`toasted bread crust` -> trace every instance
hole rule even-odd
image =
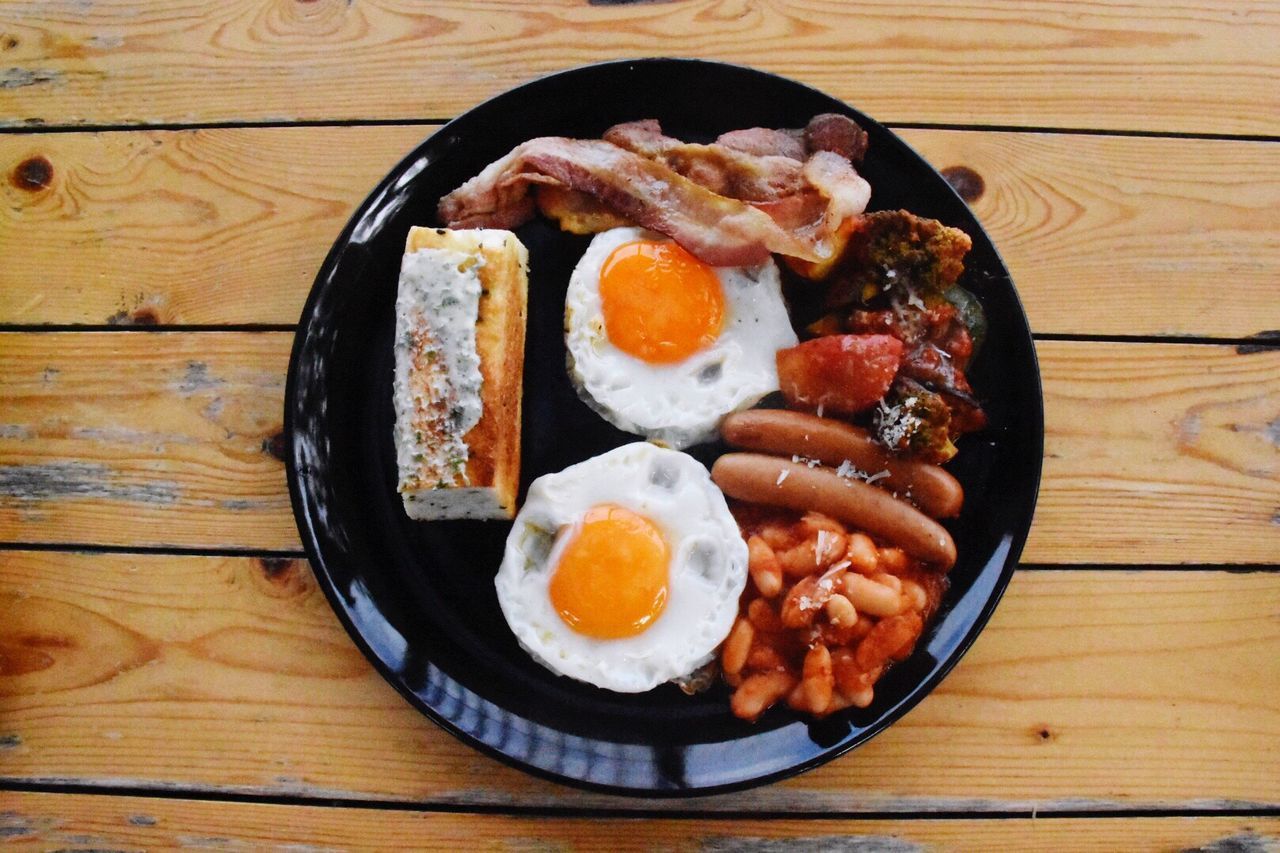
[[[482,286],[476,330],[476,347],[480,360],[482,417],[463,438],[469,450],[466,475],[472,489],[490,489],[500,512],[485,517],[514,517],[519,480],[524,352],[527,304],[527,250],[513,233],[494,230],[456,230],[415,227],[410,230],[406,243],[406,253],[426,249],[447,249],[481,257],[484,261],[477,272]],[[433,503],[447,502],[450,489],[442,489],[433,494]]]

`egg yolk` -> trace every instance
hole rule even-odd
[[[601,268],[599,286],[606,332],[610,341],[622,351],[646,362],[665,364],[680,361],[714,342],[721,331],[724,311],[724,298],[719,279],[713,269],[673,242],[635,241],[623,244],[614,249]]]
[[[650,626],[662,612],[666,604],[669,548],[660,530],[649,520],[623,507],[605,504],[591,508],[570,533],[571,538],[564,547],[550,583],[550,600],[564,622],[578,633],[599,639],[615,639],[637,635]]]

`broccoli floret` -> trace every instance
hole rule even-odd
[[[957,451],[950,434],[951,410],[942,396],[909,379],[899,378],[873,414],[873,425],[877,439],[888,448],[921,460],[941,464],[952,458]]]
[[[827,297],[828,308],[842,308],[858,302],[868,303],[880,294],[896,292],[904,299],[939,295],[954,285],[964,270],[963,259],[972,246],[971,238],[962,231],[942,224],[936,220],[918,217],[905,210],[876,212],[857,217],[839,266],[833,274]]]

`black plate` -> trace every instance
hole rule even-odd
[[[1030,524],[1040,472],[1043,428],[1039,377],[1029,330],[1006,268],[969,210],[937,173],[891,132],[844,104],[802,84],[742,67],[697,61],[659,59],[601,64],[555,74],[499,95],[446,125],[393,169],[355,213],[324,262],[302,314],[289,369],[285,414],[290,446],[288,470],[295,517],[318,579],[353,638],[392,685],[443,728],[490,755],[546,778],[613,793],[672,796],[731,790],[782,778],[832,759],[881,730],[924,697],[956,662],[987,620],[1010,577]],[[616,122],[655,116],[674,136],[703,141],[731,128],[802,126],[820,112],[845,112],[870,132],[870,150],[861,172],[873,186],[871,209],[904,208],[961,228],[974,238],[963,283],[979,296],[989,316],[990,335],[970,374],[991,415],[991,429],[965,438],[952,468],[967,490],[964,515],[950,526],[961,554],[943,610],[908,661],[892,669],[877,687],[874,705],[814,723],[777,708],[753,725],[731,717],[724,686],[692,698],[667,685],[643,695],[614,694],[555,676],[531,661],[519,648],[500,614],[492,582],[510,524],[495,522],[418,523],[407,520],[396,493],[391,400],[393,314],[398,268],[407,231],[413,224],[434,224],[436,200],[522,141],[540,135],[594,137]],[[522,488],[534,478],[634,439],[610,427],[580,402],[566,377],[562,325],[564,292],[570,272],[589,240],[564,234],[538,220],[517,231],[532,255],[524,406]],[[708,445],[693,452],[708,464],[723,448]]]

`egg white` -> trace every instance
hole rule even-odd
[[[569,374],[581,398],[604,418],[622,430],[647,437],[676,449],[712,439],[723,416],[750,406],[778,387],[775,352],[797,344],[782,295],[778,269],[772,258],[755,267],[713,267],[723,289],[725,309],[723,327],[716,341],[677,364],[650,364],[618,349],[607,337],[599,286],[601,266],[618,246],[638,240],[666,240],[664,236],[636,228],[616,228],[597,235],[574,269],[566,294],[565,324]]]
[[[613,691],[638,693],[686,675],[708,662],[733,625],[747,574],[747,549],[724,498],[701,463],[682,453],[638,441],[535,480],[510,532],[495,584],[502,612],[521,646],[538,662],[557,673]],[[661,530],[671,551],[665,609],[644,632],[631,637],[603,640],[577,633],[562,620],[550,599],[549,584],[568,537],[563,534],[593,506],[615,503],[645,517]]]

